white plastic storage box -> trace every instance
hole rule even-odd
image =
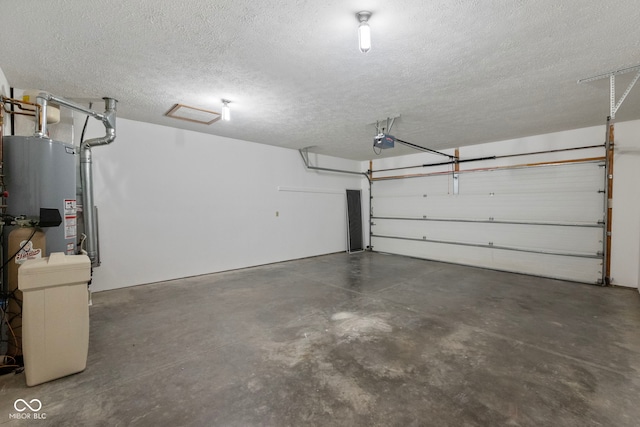
[[[89,331],[88,283],[91,276],[91,261],[86,255],[66,255],[62,253],[52,253],[50,257],[25,261],[18,270],[18,287],[23,292],[22,327],[23,351],[26,381],[27,385],[31,386],[82,371],[86,368],[88,351]]]

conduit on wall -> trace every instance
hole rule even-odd
[[[353,171],[322,167],[314,166],[310,164],[309,155],[308,149],[312,147],[306,147],[299,150],[299,152],[307,169],[312,170],[331,172],[337,173],[341,173],[353,175],[358,175],[362,177],[366,178],[369,184],[369,197],[371,201],[371,186],[372,182],[370,177],[371,173],[371,169],[367,172],[359,172]],[[371,222],[369,219],[369,234],[371,237]],[[369,206],[371,210],[371,202]],[[370,210],[370,218],[372,213]]]
[[[314,166],[310,164],[309,155],[308,149],[312,147],[306,147],[298,150],[304,162],[307,169],[314,170],[331,172],[348,174],[359,175],[368,179],[368,174],[364,172],[360,172],[347,170]]]

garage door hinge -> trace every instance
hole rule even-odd
[[[605,192],[605,190],[598,190],[598,193],[604,194]]]
[[[597,254],[597,256],[602,257],[604,256],[604,252],[602,251],[598,251]]]

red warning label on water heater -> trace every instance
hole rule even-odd
[[[64,239],[72,239],[77,237],[77,205],[75,199],[64,199]]]
[[[74,199],[65,199],[64,202],[64,212],[65,216],[69,215],[73,215],[75,216],[77,212],[77,207],[76,200]]]

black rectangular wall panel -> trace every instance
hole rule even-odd
[[[361,190],[346,190],[347,203],[348,235],[348,252],[364,251],[362,222],[361,203]]]

